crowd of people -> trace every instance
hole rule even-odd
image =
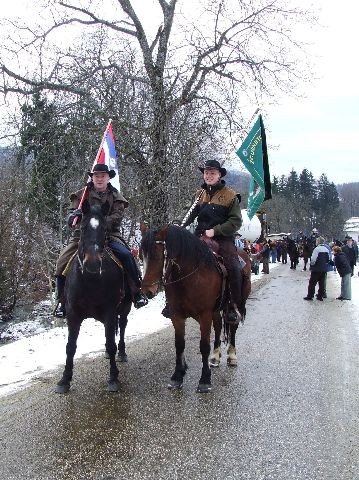
[[[253,264],[260,263],[262,264],[262,268],[261,272],[265,274],[269,274],[269,263],[275,263],[280,262],[287,265],[288,259],[288,249],[286,239],[276,241],[268,239],[264,239],[263,241],[257,240],[253,242],[241,237],[243,236],[237,233],[235,239],[235,243],[237,247],[242,249],[248,253],[251,257]]]
[[[302,249],[304,244],[312,245],[309,266],[310,273],[307,294],[303,299],[312,301],[314,297],[320,301],[327,297],[326,290],[326,279],[328,271],[335,271],[341,276],[341,291],[336,300],[351,300],[351,278],[354,274],[354,268],[358,261],[358,245],[351,236],[347,235],[343,241],[336,240],[327,243],[324,238],[320,236],[318,230],[314,228],[309,236],[304,235],[302,230],[299,232],[295,240],[286,236],[279,240],[263,239],[265,240],[251,242],[237,234],[235,240],[236,246],[243,249],[251,255],[253,265],[260,260],[263,274],[269,274],[269,263],[275,263],[280,262],[283,264],[288,264],[288,243],[294,241],[298,248],[298,263],[299,261],[299,256],[303,253]],[[318,289],[315,295],[315,291],[318,284]]]

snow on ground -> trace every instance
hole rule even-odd
[[[0,346],[0,396],[5,395],[25,386],[28,382],[46,371],[52,370],[65,363],[65,348],[67,340],[67,326],[54,327],[49,330],[39,324],[38,330],[34,331],[29,328],[34,322],[28,321],[16,324],[12,329],[17,328],[16,332],[12,331],[13,338],[19,338],[11,343]],[[132,309],[128,318],[128,325],[126,329],[126,340],[127,344],[144,336],[162,329],[170,325],[171,321],[160,314],[165,302],[164,294],[160,293],[144,307],[138,310]],[[103,324],[92,319],[87,319],[82,323],[75,359],[85,355],[95,356],[103,354],[105,340]],[[352,283],[353,302],[359,305],[359,278],[356,273]],[[340,292],[340,278],[338,274],[331,273],[338,285],[338,296]],[[257,275],[252,275],[252,284],[261,278],[263,274]],[[270,264],[271,270],[280,264]],[[303,285],[303,296],[306,292],[306,285]]]

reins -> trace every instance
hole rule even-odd
[[[165,281],[163,278],[163,284],[164,286],[174,284],[179,282],[189,277],[195,273],[197,270],[198,272],[199,267],[198,267],[193,270],[193,271],[188,274],[184,276],[179,278],[179,279],[171,281]],[[178,266],[172,259],[171,262],[172,266],[174,264]]]
[[[80,257],[78,251],[77,253],[77,259],[79,263],[80,266],[80,270],[82,275],[84,274],[84,264]],[[100,264],[99,275],[102,275],[102,271],[103,257],[103,252],[100,257]]]
[[[146,283],[142,286],[148,287],[161,284],[161,283],[165,286],[174,284],[179,282],[191,276],[198,271],[199,267],[198,265],[194,270],[187,274],[175,280],[171,281],[166,281],[166,276],[168,277],[170,273],[169,273],[171,266],[176,265],[180,271],[180,266],[176,263],[174,259],[167,259],[167,255],[166,242],[162,240],[155,240],[154,243],[159,244],[163,246],[164,261],[163,266],[163,272],[161,278],[157,281],[150,283]]]

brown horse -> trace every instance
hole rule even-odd
[[[223,296],[223,277],[213,254],[207,244],[185,229],[170,224],[157,230],[151,230],[144,226],[141,227],[142,239],[141,248],[144,265],[144,275],[142,289],[151,299],[158,291],[160,284],[164,284],[167,301],[169,305],[171,316],[171,320],[175,330],[176,366],[168,387],[172,389],[182,388],[184,376],[188,367],[184,357],[185,343],[185,320],[190,317],[194,318],[200,325],[201,336],[200,345],[200,350],[202,357],[202,372],[196,392],[205,393],[211,391],[211,371],[209,367],[210,341],[212,322],[216,331],[216,349],[220,343],[219,339],[222,325],[221,312],[223,308],[222,302]]]

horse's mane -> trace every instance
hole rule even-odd
[[[194,266],[204,265],[210,267],[215,267],[215,258],[206,243],[184,228],[174,225],[169,225],[167,229],[167,236],[165,241],[168,258],[175,259],[179,262],[189,263]],[[151,250],[155,240],[156,230],[151,229],[144,238],[141,246],[144,252]]]

